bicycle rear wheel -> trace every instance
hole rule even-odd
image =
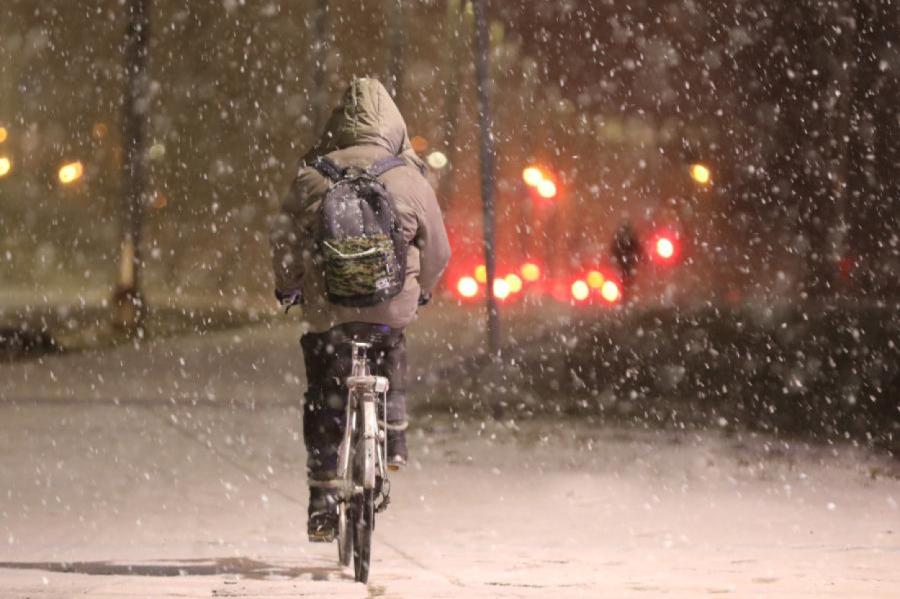
[[[367,583],[370,568],[372,537],[374,528],[375,506],[375,489],[366,489],[360,494],[353,496],[353,549],[355,578],[357,582]]]
[[[353,555],[353,521],[351,516],[352,510],[349,505],[347,500],[340,502],[338,510],[338,534],[337,538],[339,562],[342,566],[350,566]]]

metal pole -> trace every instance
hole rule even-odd
[[[144,211],[144,174],[145,104],[143,100],[147,90],[146,69],[149,54],[150,0],[131,0],[129,4],[129,19],[126,37],[125,62],[125,89],[123,109],[123,123],[124,163],[123,182],[124,220],[122,230],[123,235],[119,285],[116,291],[116,302],[122,309],[120,321],[125,328],[133,332],[139,328],[143,318],[144,308],[141,290],[141,242]]]
[[[499,354],[500,345],[499,312],[493,290],[493,282],[495,278],[495,240],[494,179],[494,153],[488,82],[489,69],[488,60],[490,44],[486,13],[486,0],[473,0],[475,23],[476,61],[475,63],[480,135],[481,188],[483,207],[484,250],[487,279],[487,309],[488,349],[493,356]]]

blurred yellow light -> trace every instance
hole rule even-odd
[[[605,281],[604,275],[598,271],[594,270],[588,273],[586,277],[586,281],[588,285],[591,289],[600,289]]]
[[[62,184],[70,184],[75,182],[81,178],[83,174],[83,164],[79,161],[75,161],[64,165],[60,168],[58,173],[59,179]]]
[[[514,274],[508,274],[504,279],[508,286],[511,293],[517,293],[521,291],[523,287],[523,281],[518,275]]]
[[[620,290],[618,285],[614,281],[608,280],[603,283],[601,290],[601,295],[603,299],[610,303],[616,302],[620,297]]]
[[[462,297],[467,298],[471,298],[478,294],[478,283],[471,277],[466,276],[461,278],[458,282],[457,286],[457,290]]]
[[[510,290],[509,286],[505,280],[499,278],[494,280],[493,289],[493,293],[496,298],[502,300],[507,298],[510,294]]]
[[[0,143],[1,143],[5,142],[8,137],[8,130],[4,127],[0,127]]]
[[[543,174],[538,167],[531,166],[523,169],[522,176],[523,180],[528,186],[537,187],[544,178]]]
[[[522,266],[520,271],[524,280],[529,282],[533,282],[537,281],[540,277],[541,273],[540,268],[536,264],[532,263],[526,263]]]
[[[487,283],[487,273],[485,265],[480,265],[476,267],[474,272],[475,280],[480,283]]]
[[[537,188],[538,194],[542,197],[547,199],[551,199],[555,197],[557,193],[557,188],[556,184],[552,181],[548,179],[542,179],[538,184]]]
[[[11,160],[7,157],[3,156],[4,157],[0,157],[0,178],[4,177],[11,172],[12,168]]]
[[[581,280],[576,280],[572,285],[571,289],[572,297],[577,301],[583,301],[588,298],[590,293],[590,289],[588,285],[585,281]]]
[[[711,170],[706,166],[700,163],[694,163],[690,169],[690,174],[693,180],[699,184],[706,185],[711,181]]]

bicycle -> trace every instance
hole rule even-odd
[[[339,447],[337,476],[338,480],[338,556],[341,566],[349,566],[352,557],[356,581],[364,583],[368,580],[372,551],[372,536],[375,525],[375,514],[387,509],[390,499],[390,485],[387,477],[386,458],[387,454],[386,441],[387,403],[386,399],[389,383],[387,378],[370,374],[367,352],[371,344],[354,340],[350,342],[352,351],[351,375],[346,379],[348,394],[344,435]],[[377,418],[380,410],[382,418]]]

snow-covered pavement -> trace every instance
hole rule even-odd
[[[573,422],[463,423],[444,417],[419,422],[412,439],[413,465],[394,479],[394,502],[377,523],[374,570],[368,587],[354,583],[349,572],[336,568],[335,547],[305,542],[304,455],[297,398],[303,383],[294,330],[260,328],[93,354],[73,355],[0,367],[0,597],[468,597],[896,597],[900,596],[900,487],[897,462],[847,446],[815,447],[771,441],[762,436],[726,437],[714,433],[601,430]],[[438,339],[422,334],[412,370],[425,368]],[[455,352],[476,337],[461,332]]]

